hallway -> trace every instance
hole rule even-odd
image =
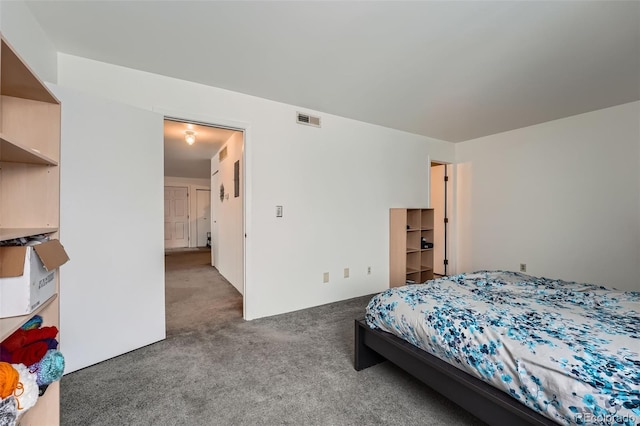
[[[242,319],[242,296],[215,268],[210,265],[211,253],[209,249],[200,249],[189,251],[174,251],[165,253],[165,289],[166,323],[167,337],[189,332],[220,327],[231,321],[237,321]]]

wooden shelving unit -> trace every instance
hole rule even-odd
[[[49,234],[54,238],[58,238],[59,216],[59,165],[60,143],[60,103],[56,98],[0,34],[0,241],[40,234]],[[59,425],[59,386],[55,381],[33,407],[19,418],[19,426],[38,425]],[[4,339],[37,313],[43,317],[44,325],[59,327],[59,300],[57,295],[28,315],[0,319],[0,340]],[[59,282],[56,282],[56,294],[59,290]]]
[[[402,286],[408,283],[421,283],[433,279],[433,248],[424,248],[422,242],[433,243],[434,218],[433,209],[419,209],[391,208],[390,215],[390,287]]]

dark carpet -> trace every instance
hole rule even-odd
[[[242,298],[208,263],[207,254],[194,253],[167,255],[167,339],[163,341],[64,376],[61,382],[61,419],[63,425],[399,425],[479,425],[483,423],[387,362],[359,372],[353,369],[353,320],[362,316],[370,295],[282,315],[245,322],[241,318]]]

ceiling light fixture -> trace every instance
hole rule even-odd
[[[185,142],[186,140],[187,144],[192,145],[195,143],[195,137],[196,133],[194,131],[190,130],[186,130],[184,133],[185,135]]]

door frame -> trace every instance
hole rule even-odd
[[[247,306],[248,294],[251,290],[252,279],[251,270],[247,266],[251,261],[252,257],[251,246],[251,228],[252,174],[251,135],[251,123],[235,121],[224,118],[205,115],[184,111],[179,111],[156,107],[152,107],[152,111],[163,115],[165,119],[171,119],[180,121],[195,122],[215,127],[227,128],[243,132],[242,157],[243,168],[241,166],[241,191],[243,198],[242,218],[243,232],[243,268],[243,319],[247,320],[254,319],[247,317]],[[212,187],[212,193],[215,193]]]

